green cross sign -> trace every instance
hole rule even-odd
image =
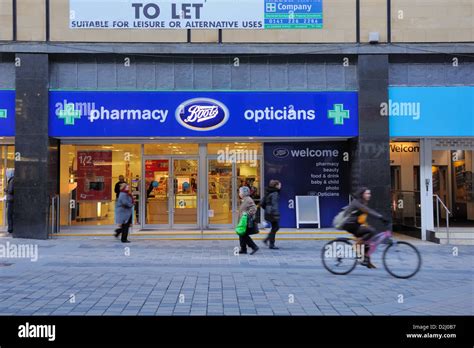
[[[0,118],[7,118],[7,109],[0,109]]]
[[[328,113],[328,118],[334,120],[334,124],[337,125],[344,125],[344,119],[348,119],[350,118],[350,114],[349,110],[344,110],[344,105],[342,104],[334,104],[334,110],[329,110]]]
[[[81,111],[79,110],[75,110],[75,107],[73,103],[68,103],[70,104],[65,104],[64,109],[59,111],[58,111],[57,115],[59,119],[63,119],[65,125],[74,125],[75,123],[75,119],[80,119],[81,117]]]

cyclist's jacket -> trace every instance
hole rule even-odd
[[[381,214],[370,208],[366,204],[361,201],[357,199],[353,199],[349,205],[346,209],[346,215],[347,217],[344,224],[343,229],[351,233],[355,233],[361,225],[367,225],[367,217],[371,216],[375,218],[382,219],[383,217]]]

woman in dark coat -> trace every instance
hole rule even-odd
[[[268,244],[270,249],[280,249],[275,246],[275,240],[276,234],[280,227],[279,224],[280,219],[279,200],[279,196],[281,188],[281,182],[277,180],[271,180],[267,189],[261,206],[265,211],[265,220],[271,223],[271,230],[270,232],[263,242],[266,244]]]
[[[121,239],[122,243],[131,243],[128,239],[128,233],[130,225],[131,225],[133,216],[132,216],[134,204],[134,200],[133,196],[130,192],[130,188],[128,184],[124,183],[119,187],[121,187],[120,192],[118,198],[116,202],[116,206],[117,222],[121,224],[121,228],[117,230],[115,236],[118,237],[121,233]]]

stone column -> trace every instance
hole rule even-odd
[[[391,217],[390,204],[391,197],[390,190],[391,181],[390,176],[389,147],[390,138],[389,133],[389,117],[381,115],[381,103],[388,103],[388,78],[389,64],[387,55],[360,55],[358,60],[359,106],[359,137],[352,142],[353,157],[352,166],[352,185],[353,191],[362,186],[367,186],[372,192],[371,206],[387,217]]]
[[[15,147],[16,158],[15,166],[14,207],[14,238],[47,239],[50,226],[50,214],[49,210],[51,197],[57,193],[58,167],[58,151],[59,145],[57,140],[50,139],[48,135],[48,115],[49,63],[48,54],[16,54],[16,124]]]

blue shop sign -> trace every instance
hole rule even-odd
[[[15,136],[15,90],[0,90],[0,136]]]
[[[474,136],[474,86],[469,86],[465,87],[389,87],[389,102],[382,107],[382,112],[390,115],[390,136],[394,137],[399,136],[415,136],[419,137],[428,136],[432,137],[439,136]]]
[[[55,137],[221,137],[236,137],[240,136],[257,137],[306,137],[310,136],[339,137],[353,137],[358,135],[358,96],[356,92],[240,92],[146,91],[135,92],[129,91],[50,91],[49,100],[50,113],[49,118],[49,135]]]

